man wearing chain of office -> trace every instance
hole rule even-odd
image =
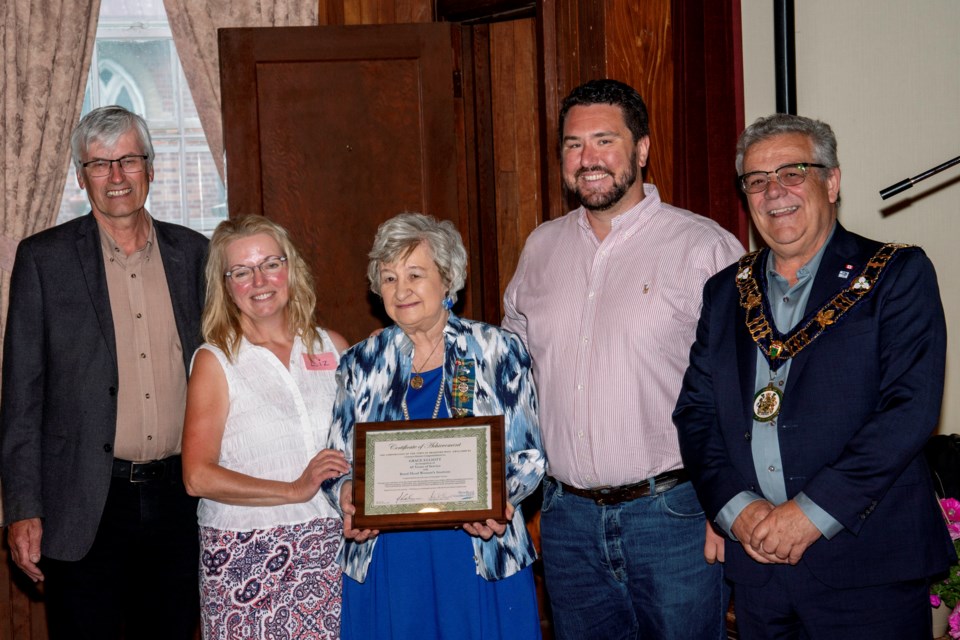
[[[954,556],[921,449],[938,422],[944,380],[946,329],[936,276],[930,260],[919,247],[876,242],[847,231],[836,221],[841,184],[836,139],[829,124],[803,117],[779,114],[757,120],[739,137],[736,166],[754,225],[768,248],[750,253],[706,283],[698,333],[674,416],[684,461],[707,515],[727,534],[726,575],[732,581],[739,634],[744,640],[780,638],[927,640],[931,635],[928,590],[931,577],[946,569]]]

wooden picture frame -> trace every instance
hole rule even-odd
[[[356,510],[353,520],[353,528],[385,531],[425,529],[458,528],[466,522],[484,522],[488,519],[506,523],[505,450],[504,416],[465,417],[464,418],[357,423],[354,428],[354,460],[353,499]]]

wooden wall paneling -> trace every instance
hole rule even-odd
[[[743,127],[742,55],[741,50],[739,0],[673,0],[675,43],[673,57],[676,61],[676,87],[674,148],[677,160],[674,166],[675,204],[712,218],[737,236],[746,247],[749,239],[748,218],[735,183],[734,163],[736,140]]]
[[[363,19],[363,0],[344,0],[343,4],[344,20],[344,25],[357,25],[364,24]],[[365,24],[370,24],[369,22]]]
[[[366,24],[400,24],[433,22],[434,16],[432,0],[318,0],[319,26],[334,26]]]
[[[0,550],[0,640],[45,640],[48,636],[43,595],[43,585],[32,583],[9,558],[9,548],[5,541]]]
[[[615,78],[633,86],[642,96],[647,106],[650,118],[651,138],[650,158],[645,175],[645,180],[656,185],[664,202],[673,202],[674,132],[674,74],[670,0],[646,0],[640,3],[629,0],[607,0],[604,23],[606,66],[606,77]]]
[[[468,229],[470,261],[468,275],[467,303],[475,312],[474,318],[498,325],[502,317],[501,310],[502,290],[500,286],[498,251],[499,244],[498,223],[501,213],[497,206],[497,187],[495,180],[494,119],[491,105],[492,85],[490,26],[485,24],[462,27],[464,53],[463,60],[473,60],[471,65],[464,64],[461,82],[465,111],[464,145],[467,184],[461,193],[470,194],[469,201],[461,210],[467,216],[461,219],[460,229]]]
[[[437,19],[445,21],[474,23],[481,22],[487,23],[501,21],[506,21],[530,17],[536,14],[536,0],[436,0]]]
[[[343,0],[318,0],[319,4],[318,11],[318,26],[339,26],[345,23]]]
[[[496,165],[496,206],[498,222],[498,251],[501,296],[513,274],[526,238],[542,219],[540,184],[540,140],[537,80],[536,32],[533,18],[491,24],[491,51],[493,75],[494,153]]]
[[[557,0],[540,0],[537,4],[537,15],[535,20],[537,53],[539,116],[538,120],[540,153],[539,170],[540,175],[541,215],[539,222],[560,217],[565,211],[559,160],[559,135],[558,131],[560,92],[558,41],[559,10]]]

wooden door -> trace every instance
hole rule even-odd
[[[219,36],[224,134],[227,163],[228,204],[231,218],[248,212],[264,215],[287,227],[310,263],[317,281],[319,321],[356,342],[389,321],[378,298],[369,292],[366,276],[367,258],[377,226],[400,211],[416,211],[455,221],[470,249],[461,63],[460,29],[453,24],[220,29]],[[461,294],[463,315],[471,317],[470,296]]]

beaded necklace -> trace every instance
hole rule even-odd
[[[441,374],[437,398],[432,413],[431,419],[436,419],[439,413],[439,409],[443,398],[443,394],[445,375],[444,371],[441,368]],[[409,421],[410,419],[406,398],[406,394],[405,393],[401,405],[403,415],[405,420]]]

